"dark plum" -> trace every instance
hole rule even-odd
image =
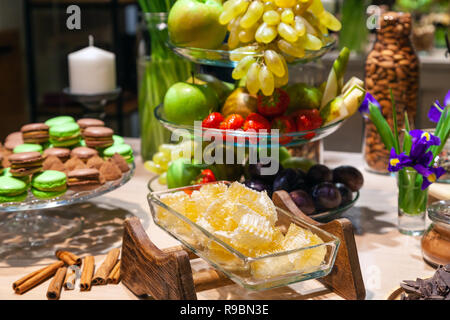
[[[341,195],[342,201],[341,199],[340,207],[344,206],[352,202],[353,200],[353,192],[345,185],[341,183],[336,183],[335,185],[339,191]]]
[[[278,173],[273,183],[273,192],[280,190],[284,190],[288,192],[292,191],[294,186],[297,181],[297,170],[288,168],[283,170]]]
[[[300,210],[307,215],[311,215],[315,212],[315,208],[313,200],[311,196],[306,192],[302,190],[296,190],[289,193],[290,196],[293,201]]]
[[[312,166],[309,170],[306,176],[306,181],[311,187],[319,184],[325,182],[332,182],[333,177],[332,172],[327,166],[319,164]]]
[[[244,181],[244,185],[251,189],[258,191],[267,191],[270,197],[272,193],[272,191],[271,186],[264,181],[257,179],[253,178]]]
[[[334,169],[332,173],[333,175],[333,183],[340,183],[344,184],[353,192],[360,190],[364,183],[364,179],[362,173],[357,169],[351,166],[341,166]]]
[[[309,188],[308,184],[307,184],[305,179],[300,175],[299,177],[298,175],[295,182],[292,186],[291,190],[299,190],[299,189],[304,191],[309,192]]]
[[[337,208],[341,203],[342,198],[340,193],[337,187],[333,184],[329,182],[323,182],[313,187],[312,192],[312,197],[317,210],[327,210]]]
[[[271,183],[274,181],[278,173],[284,169],[282,168],[280,164],[279,167],[278,172],[272,175],[267,175],[263,174],[262,169],[266,168],[271,166],[270,162],[269,164],[256,163],[258,164],[249,164],[247,168],[247,172],[249,177],[251,178],[255,178],[261,180]]]

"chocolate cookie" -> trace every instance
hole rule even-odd
[[[21,130],[22,136],[24,143],[35,144],[39,144],[47,142],[49,139],[49,126],[43,123],[33,123],[22,126]]]
[[[67,148],[49,148],[44,151],[44,157],[55,156],[60,159],[63,163],[67,161],[70,157],[71,150]]]
[[[101,179],[99,170],[95,169],[91,169],[85,168],[87,169],[78,169],[70,171],[67,176],[68,176],[68,185],[71,186],[98,185],[103,183]]]
[[[105,127],[89,127],[83,131],[83,137],[85,141],[87,147],[98,148],[105,148],[113,145],[114,142],[113,137],[113,130],[109,128]]]
[[[23,177],[28,176],[34,173],[42,171],[43,167],[42,167],[44,159],[40,152],[24,152],[22,153],[12,154],[9,158],[11,165],[10,173],[15,177]]]

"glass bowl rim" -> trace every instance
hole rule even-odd
[[[330,35],[325,35],[324,38],[328,41],[318,50],[305,50],[305,57],[301,58],[296,58],[291,62],[286,62],[289,64],[295,64],[300,61],[307,60],[312,60],[317,59],[322,56],[336,44],[337,42],[336,38]],[[206,54],[218,54],[222,56],[228,55],[233,53],[237,48],[232,50],[220,49],[209,49],[193,47],[188,47],[178,46],[171,42],[169,38],[166,42],[167,46],[172,50],[182,50],[192,52],[196,52]],[[242,55],[260,57],[262,56],[262,54],[253,52],[243,52],[239,51],[235,53]],[[308,59],[308,55],[311,55],[312,57]],[[248,46],[252,45],[251,42]],[[209,60],[208,58],[203,60]],[[314,55],[318,54],[318,56]]]
[[[176,216],[192,226],[198,229],[208,237],[216,242],[226,249],[231,253],[246,262],[250,262],[262,260],[270,258],[279,257],[323,246],[334,245],[338,249],[340,245],[340,239],[334,235],[309,223],[298,217],[297,217],[288,211],[276,206],[274,207],[294,220],[298,220],[302,223],[313,229],[317,229],[332,240],[327,241],[325,242],[322,238],[323,243],[315,245],[274,253],[257,257],[250,257],[235,249],[204,228],[165,204],[156,197],[158,195],[172,193],[189,189],[198,188],[206,184],[199,184],[190,186],[152,192],[148,193],[147,198],[150,206],[152,201],[153,202]],[[228,181],[215,181],[207,184],[224,183],[228,185],[232,183]]]
[[[262,136],[258,138],[265,138],[278,137],[282,138],[287,137],[296,137],[301,134],[302,136],[311,133],[320,133],[329,129],[334,128],[343,123],[348,119],[344,118],[333,122],[319,128],[311,130],[299,131],[292,132],[279,134],[263,133],[253,132],[246,132],[240,129],[236,130],[215,129],[211,128],[201,128],[201,132],[207,131],[211,131],[219,134],[223,134],[225,133],[230,136],[239,137],[256,137],[260,134]],[[160,103],[154,110],[154,115],[156,119],[164,124],[180,129],[184,129],[190,131],[195,131],[195,127],[192,125],[188,125],[176,124],[167,120],[162,117],[162,112],[164,104]]]
[[[450,205],[450,200],[442,200],[434,202],[432,204],[428,206],[427,210],[428,214],[428,217],[434,222],[438,222],[446,224],[450,226],[450,216],[442,214],[437,210],[443,205],[449,207]]]

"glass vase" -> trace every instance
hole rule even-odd
[[[140,24],[138,36],[138,59],[137,63],[138,69],[139,112],[141,139],[141,153],[143,161],[151,160],[153,155],[161,144],[170,142],[170,132],[161,125],[154,115],[154,109],[162,102],[167,91],[174,83],[187,80],[191,73],[191,64],[174,54],[166,45],[168,35],[167,28],[167,13],[148,13],[142,14]]]
[[[421,188],[423,177],[414,170],[406,168],[398,172],[397,176],[398,194],[398,229],[403,234],[416,236],[424,234],[425,229],[425,221],[428,198],[428,189],[422,190]]]

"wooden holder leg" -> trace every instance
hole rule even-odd
[[[320,223],[312,219],[303,213],[295,204],[287,192],[283,191],[278,191],[273,194],[273,200],[276,206],[288,211],[311,224],[315,225],[320,228],[336,236],[341,241],[333,269],[329,275],[318,280],[334,292],[346,299],[353,300],[359,300],[364,299],[366,293],[361,271],[352,225],[348,219],[341,218],[327,223]]]
[[[197,298],[194,286],[194,282],[188,254],[184,250],[171,253],[165,253],[157,248],[150,240],[137,217],[133,217],[125,220],[124,225],[124,232],[122,248],[121,267],[122,281],[136,296],[151,295],[154,299],[163,300],[196,300]]]

